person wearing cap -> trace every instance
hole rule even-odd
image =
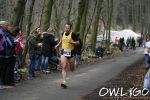
[[[1,76],[0,74],[2,85],[7,88],[11,87],[10,88],[15,85],[14,78],[14,69],[16,61],[16,59],[15,48],[16,44],[12,37],[14,35],[9,31],[12,29],[12,25],[10,24],[6,21],[0,21],[0,67],[1,73],[0,71]]]

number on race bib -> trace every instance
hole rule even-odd
[[[63,53],[63,55],[67,57],[71,57],[71,50],[64,50]]]

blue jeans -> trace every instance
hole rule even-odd
[[[80,65],[81,63],[81,55],[76,54],[76,59],[77,65]]]
[[[29,51],[29,57],[30,61],[29,68],[29,76],[33,76],[34,74],[36,62],[36,55],[33,51]]]
[[[42,61],[41,66],[42,70],[47,70],[48,69],[48,65],[49,57],[43,56],[42,57]]]
[[[41,70],[41,64],[42,58],[40,54],[36,54],[36,59],[35,70]]]
[[[144,55],[145,59],[145,67],[148,68],[150,67],[150,64],[148,62],[149,55],[147,54]]]

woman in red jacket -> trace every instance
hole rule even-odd
[[[14,38],[16,43],[17,41],[17,44],[15,48],[17,59],[17,64],[19,69],[23,68],[22,59],[23,45],[23,35],[20,30],[19,27],[15,27],[13,31],[13,33],[15,37]]]

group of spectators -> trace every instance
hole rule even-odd
[[[127,49],[131,49],[135,50],[136,48],[136,41],[133,36],[133,38],[131,38],[131,37],[127,39],[126,43],[126,47]]]
[[[135,50],[136,48],[136,41],[134,37],[128,37],[126,41],[125,40],[124,38],[119,38],[119,40],[116,36],[115,40],[114,47],[118,48],[122,51],[123,51],[125,47],[128,51],[128,49],[132,49]],[[141,40],[139,44],[141,47],[142,42]]]
[[[55,41],[55,38],[53,32],[45,32],[41,33],[40,30],[40,28],[36,28],[38,29],[35,29],[29,37],[28,39],[29,45],[29,57],[30,61],[29,68],[29,77],[32,78],[30,77],[35,77],[35,73],[34,73],[37,69],[38,71],[40,70],[44,72],[50,72],[50,71],[46,69],[48,69],[48,65],[49,59],[56,57],[57,57],[56,51],[55,48],[56,43],[57,45],[57,41]]]
[[[23,35],[18,26],[15,26],[5,21],[0,21],[0,81],[0,86],[2,86],[6,88],[9,88],[15,85],[14,74],[14,68],[16,67],[19,69],[24,68],[23,59],[23,51],[24,47],[23,40]],[[49,30],[46,32],[41,32],[40,28],[36,28],[34,31],[33,30],[28,38],[27,36],[28,46],[29,61],[28,68],[28,78],[33,78],[37,75],[35,75],[35,71],[40,71],[48,73],[51,71],[49,69],[48,71],[49,64],[49,60],[53,60],[54,61],[58,60],[58,56],[57,51],[55,48],[56,44],[58,43],[58,39],[56,38],[55,37],[53,30]],[[78,38],[80,42],[80,45],[77,45],[75,49],[76,53],[76,62],[77,64],[81,64],[81,53],[82,43],[80,37],[79,39],[80,34],[78,32],[76,35]]]
[[[9,23],[5,21],[0,21],[0,80],[1,78],[0,84],[1,84],[7,88],[8,88],[15,85],[14,76],[14,68],[17,62],[17,64],[20,69],[23,65],[22,64],[22,60],[21,56],[23,48],[23,44],[22,41],[23,37],[21,32],[19,28],[16,26],[12,25]]]

